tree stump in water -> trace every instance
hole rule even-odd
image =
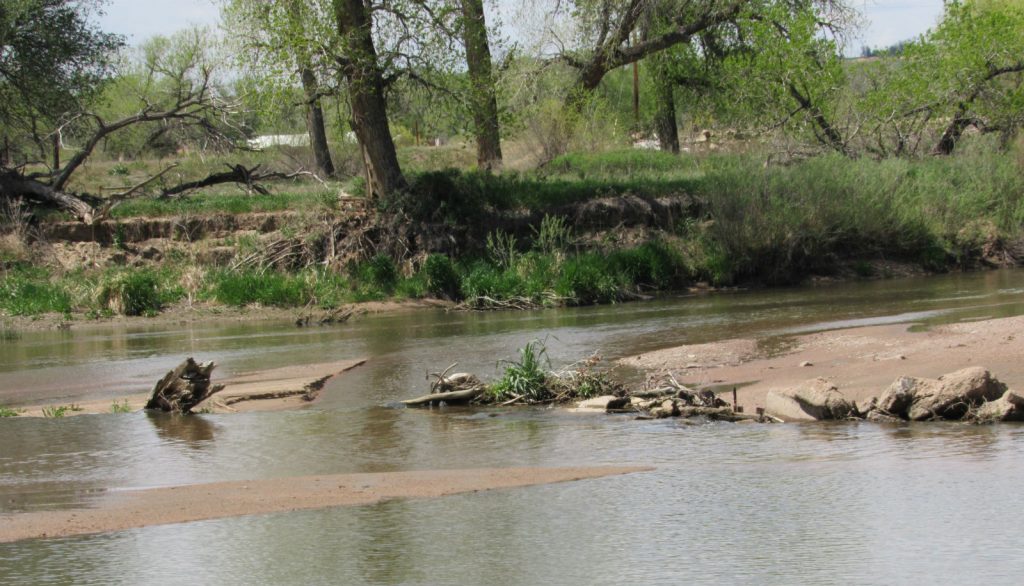
[[[197,364],[193,358],[189,358],[155,384],[151,397],[144,408],[171,412],[190,413],[192,409],[215,393],[223,389],[224,385],[211,385],[210,376],[216,365],[212,362]]]

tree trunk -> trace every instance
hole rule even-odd
[[[217,392],[223,389],[223,385],[212,385],[210,379],[211,373],[215,366],[213,362],[197,364],[193,358],[188,358],[175,369],[169,372],[160,380],[155,385],[150,398],[144,409],[155,409],[167,412],[188,413],[195,407]]]
[[[477,143],[478,165],[480,169],[488,171],[500,169],[502,165],[502,155],[500,141],[500,130],[490,51],[482,0],[462,0],[464,42],[471,88],[470,98],[473,115]]]
[[[660,56],[655,55],[652,61],[651,71],[655,77],[654,81],[656,96],[655,129],[658,135],[661,150],[679,155],[680,147],[676,116],[676,108],[674,98],[674,85]]]
[[[0,197],[7,198],[23,198],[47,205],[51,205],[68,212],[84,223],[91,224],[96,220],[96,209],[86,201],[74,195],[63,192],[48,185],[32,179],[28,179],[13,171],[0,170]]]
[[[307,127],[318,173],[325,178],[335,176],[335,170],[332,160],[326,133],[324,116],[318,93],[319,85],[315,74],[310,67],[303,67],[300,74],[306,101],[306,117]]]
[[[954,116],[947,127],[943,132],[932,154],[941,155],[951,155],[966,129],[973,123],[967,113],[968,108],[966,103],[960,103]]]
[[[371,21],[362,0],[332,0],[339,31],[345,50],[342,60],[344,74],[348,83],[352,116],[352,126],[362,150],[366,169],[367,195],[372,198],[386,196],[405,189],[407,185],[399,164],[392,136],[389,127],[384,94],[382,76],[372,38]]]

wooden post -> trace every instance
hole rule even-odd
[[[733,392],[733,411],[735,412],[739,412],[738,402],[737,389],[738,388],[734,387]]]

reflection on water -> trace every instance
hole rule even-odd
[[[157,412],[147,411],[144,415],[153,425],[161,439],[171,442],[180,442],[193,449],[201,449],[208,442],[213,441],[216,426],[201,415],[166,414]]]
[[[677,343],[747,335],[764,336],[763,351],[781,351],[792,329],[899,314],[930,315],[929,322],[1021,313],[1022,272],[999,272],[917,281],[892,281],[822,289],[758,292],[563,311],[493,314],[420,313],[370,318],[343,327],[299,330],[275,324],[190,325],[174,331],[142,328],[27,334],[16,344],[0,344],[0,398],[115,397],[137,381],[145,387],[185,353],[216,360],[232,371],[364,356],[371,361],[330,386],[313,410],[181,417],[143,414],[86,416],[62,420],[0,419],[0,513],[92,505],[126,488],[335,473],[535,465],[644,464],[658,467],[651,473],[523,489],[469,494],[428,501],[395,501],[374,506],[257,516],[133,530],[116,534],[0,545],[0,582],[15,584],[321,584],[354,583],[386,584],[861,583],[1012,583],[1023,568],[1019,488],[1024,482],[1024,426],[830,424],[777,426],[635,421],[627,417],[581,416],[548,409],[402,409],[383,406],[423,390],[425,372],[459,361],[459,369],[487,374],[526,341],[546,336],[555,362],[573,361],[596,350],[611,357]]]

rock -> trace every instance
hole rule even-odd
[[[680,410],[678,402],[671,399],[669,399],[662,402],[661,408],[664,412],[668,413],[668,416],[677,417],[680,415]]]
[[[1024,396],[1008,389],[1002,397],[994,401],[990,401],[983,404],[974,415],[979,422],[1024,421]]]
[[[878,398],[876,408],[888,414],[901,418],[906,418],[908,410],[913,402],[916,390],[923,383],[924,379],[920,379],[913,377],[900,377]]]
[[[581,402],[577,405],[577,409],[582,410],[590,410],[605,411],[609,409],[609,405],[618,398],[612,395],[608,395],[589,399]]]
[[[161,251],[154,246],[147,246],[141,250],[139,254],[143,259],[150,260],[154,260],[158,261],[162,259],[163,255]]]
[[[879,401],[877,397],[872,397],[866,400],[856,401],[855,407],[857,412],[860,417],[865,417],[869,414],[877,409],[878,401]]]
[[[994,401],[1002,397],[1007,387],[994,378],[986,369],[979,367],[970,367],[941,377],[937,380],[919,379],[913,390],[914,394],[913,402],[907,413],[909,419],[916,421],[938,418],[957,420],[963,418],[972,407],[978,406],[987,401]]]
[[[875,423],[884,423],[888,424],[897,423],[902,423],[905,421],[898,417],[889,414],[877,409],[867,413],[866,420]]]
[[[792,388],[780,391],[771,391],[767,394],[765,411],[767,415],[786,421],[809,421],[846,419],[855,413],[854,407],[837,389],[832,383],[822,378],[808,380]]]
[[[626,409],[630,405],[631,401],[630,397],[625,396],[623,397],[617,397],[612,400],[608,402],[607,408],[609,411],[616,410]]]
[[[805,361],[799,364],[800,368],[805,368],[814,366],[812,362],[806,361]]]

